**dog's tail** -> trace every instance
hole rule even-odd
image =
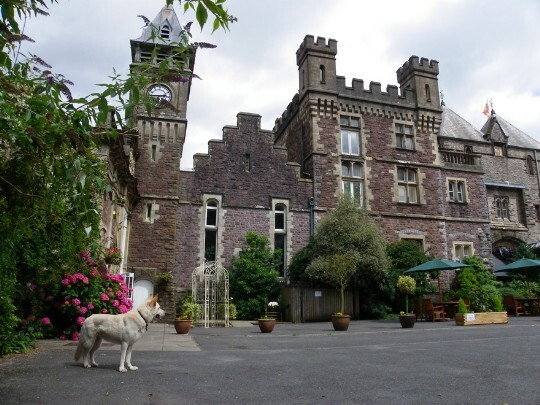
[[[84,330],[81,330],[81,331],[77,347],[74,357],[74,359],[77,363],[81,357],[83,353],[85,336],[84,331]],[[83,329],[84,329],[84,325],[83,324]]]

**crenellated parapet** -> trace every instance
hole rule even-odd
[[[328,39],[328,41],[323,37],[317,37],[316,42],[313,35],[307,35],[304,39],[296,53],[297,60],[297,64],[299,65],[308,52],[314,52],[318,54],[326,54],[333,57],[337,54],[337,41],[333,39]]]
[[[377,82],[370,82],[369,89],[364,89],[364,81],[360,79],[352,79],[352,87],[347,87],[345,77],[341,76],[337,76],[337,88],[339,97],[344,97],[389,104],[398,104],[409,107],[415,107],[415,96],[413,91],[409,89],[404,89],[400,95],[398,86],[392,85],[387,85],[386,89],[383,93],[381,84]]]
[[[438,61],[434,60],[430,60],[426,58],[420,58],[417,56],[413,55],[396,72],[398,81],[401,84],[407,80],[409,76],[415,73],[422,73],[431,75],[436,76],[439,74],[439,70]]]

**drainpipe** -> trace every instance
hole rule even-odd
[[[535,150],[532,152],[534,153],[534,157],[536,169],[537,173],[536,172],[537,177],[537,181],[539,192],[539,197],[540,195],[540,178],[539,167],[537,159],[537,151]]]
[[[124,214],[122,224],[122,231],[120,247],[122,256],[120,265],[119,274],[124,273],[124,263],[126,248],[127,237],[128,219],[128,214],[124,207]]]
[[[310,232],[310,238],[314,236],[315,215],[314,213],[315,205],[315,199],[314,197],[310,197],[309,199],[310,213],[310,222],[309,226]]]

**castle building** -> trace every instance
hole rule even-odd
[[[481,256],[489,265],[493,265],[492,249],[497,248],[513,249],[521,242],[530,243],[540,240],[538,151],[540,144],[492,111],[482,129],[478,130],[441,102],[438,84],[439,66],[438,61],[412,56],[397,71],[397,84],[382,89],[379,83],[353,79],[351,87],[346,86],[345,78],[336,74],[337,41],[307,35],[297,49],[298,90],[271,131],[262,129],[260,115],[250,113],[238,113],[235,124],[223,128],[222,139],[209,141],[208,153],[194,155],[194,171],[179,170],[187,124],[187,104],[192,81],[151,83],[148,91],[168,100],[175,108],[156,108],[149,117],[143,110],[136,112],[136,134],[124,141],[123,154],[132,156],[132,184],[136,184],[136,192],[124,206],[130,225],[123,226],[125,255],[122,271],[131,272],[144,291],[151,292],[157,275],[170,271],[172,275],[169,311],[176,293],[190,288],[192,271],[206,260],[217,262],[230,269],[233,256],[245,245],[245,232],[254,231],[268,237],[272,248],[283,250],[281,277],[287,281],[287,266],[295,252],[306,245],[319,220],[335,207],[342,193],[351,197],[372,215],[389,244],[405,239],[417,243],[436,257],[459,260],[471,255]],[[167,44],[179,40],[180,24],[172,8],[165,7],[138,39],[131,41],[133,67],[151,56],[151,50],[158,46],[158,55],[165,55],[173,49]],[[155,27],[161,42],[150,35],[150,27]],[[190,54],[190,69],[194,67],[195,51]],[[443,282],[449,285],[451,274],[443,274]]]

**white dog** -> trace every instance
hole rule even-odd
[[[95,314],[86,319],[81,329],[80,336],[75,355],[75,361],[79,361],[82,355],[83,363],[85,368],[96,367],[98,366],[94,358],[94,354],[99,348],[103,340],[121,345],[121,355],[119,371],[124,373],[128,370],[135,370],[139,369],[131,364],[131,354],[134,343],[140,339],[148,328],[148,324],[156,317],[159,318],[165,315],[157,301],[159,296],[155,295],[149,299],[139,307],[124,314],[113,315],[107,314]]]

